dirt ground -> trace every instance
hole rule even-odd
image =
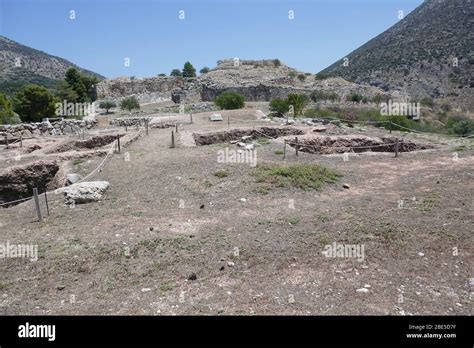
[[[258,164],[312,163],[326,165],[343,175],[336,184],[328,184],[320,191],[305,191],[295,188],[277,188],[263,192],[252,174],[255,169],[248,164],[223,164],[217,162],[218,152],[226,147],[237,149],[236,145],[222,144],[195,146],[191,134],[227,130],[227,115],[231,116],[231,127],[269,126],[268,122],[257,121],[252,110],[222,112],[225,121],[210,123],[206,113],[194,115],[194,123],[181,126],[176,136],[177,148],[170,148],[170,129],[152,128],[119,154],[114,154],[103,169],[88,180],[108,180],[110,187],[100,202],[77,205],[72,209],[64,204],[61,195],[49,194],[50,215],[41,223],[36,220],[33,200],[0,211],[1,243],[38,245],[39,260],[35,261],[19,258],[0,258],[0,315],[27,314],[142,314],[157,315],[192,314],[407,315],[413,314],[472,315],[473,241],[474,154],[472,142],[424,135],[391,134],[435,145],[434,149],[402,153],[397,159],[393,153],[374,152],[351,154],[345,160],[342,154],[323,155],[300,152],[297,158],[294,149],[287,147],[286,160],[282,160],[283,137],[257,147]],[[364,259],[326,257],[322,252],[332,243],[364,245]],[[102,161],[103,157],[95,156],[72,163],[74,171],[86,175]],[[387,131],[370,127],[343,129],[345,134],[388,135]],[[213,174],[224,168],[230,175],[220,178]]]

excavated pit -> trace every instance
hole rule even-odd
[[[298,143],[297,145],[295,139],[288,139],[287,144],[294,148],[298,146],[298,151],[317,154],[331,154],[351,152],[356,153],[366,152],[370,151],[375,152],[395,152],[397,138],[393,137],[389,137],[373,138],[365,136],[319,136],[308,139],[298,139]],[[434,148],[432,145],[426,144],[418,144],[404,139],[399,141],[399,152],[408,152],[418,150],[422,150]]]
[[[272,138],[276,138],[284,136],[297,135],[301,135],[305,133],[297,128],[287,127],[283,128],[273,127],[260,127],[252,129],[237,129],[218,132],[199,134],[201,133],[193,133],[194,140],[197,145],[209,145],[213,144],[239,140],[244,136],[250,136],[252,140],[258,139],[267,136]]]
[[[0,174],[0,204],[17,200],[24,198],[31,197],[33,193],[33,188],[38,188],[39,193],[41,193],[52,188],[51,185],[61,166],[55,161],[38,161],[27,165],[11,167],[1,173]],[[1,207],[7,207],[18,204],[21,202],[0,206]]]
[[[89,139],[85,140],[79,140],[71,141],[64,143],[58,145],[46,152],[44,152],[48,154],[57,153],[75,150],[93,149],[102,147],[111,143],[117,139],[117,135],[101,135],[99,136],[95,136]],[[120,137],[124,136],[124,134],[119,134]]]

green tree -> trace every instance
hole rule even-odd
[[[178,77],[182,77],[183,76],[182,72],[178,69],[173,69],[170,74],[170,76]]]
[[[87,101],[91,102],[96,100],[97,98],[95,86],[99,81],[98,77],[85,75],[84,74],[80,74],[81,78],[86,90],[87,98],[86,102]]]
[[[123,99],[120,104],[120,108],[123,110],[127,110],[131,113],[132,110],[135,109],[140,109],[140,106],[138,101],[135,96],[131,96]]]
[[[209,72],[210,70],[210,68],[208,67],[204,67],[200,70],[200,74],[205,74]]]
[[[161,73],[157,75],[160,77],[165,77],[166,75],[167,74]]]
[[[68,102],[76,103],[78,100],[78,96],[74,89],[69,85],[69,83],[64,80],[60,80],[57,86],[56,93],[57,100],[58,98],[61,103],[65,100]]]
[[[106,114],[110,113],[109,112],[109,109],[113,108],[117,106],[116,103],[110,100],[104,100],[106,101],[102,101],[99,105],[99,107],[106,110]]]
[[[306,78],[307,77],[303,74],[299,74],[297,77],[300,81],[304,81]]]
[[[90,101],[90,100],[87,89],[82,76],[79,71],[75,68],[70,68],[66,71],[65,80],[77,94],[77,102],[85,102]]]
[[[55,112],[54,97],[51,92],[42,86],[34,85],[28,85],[14,95],[13,101],[14,111],[18,113],[22,121],[27,122],[36,122],[40,121],[44,118],[54,116]]]
[[[239,109],[245,106],[245,98],[241,95],[238,93],[228,91],[230,92],[224,92],[219,95],[215,100],[215,104],[222,109],[230,110],[231,109]]]
[[[8,124],[13,123],[14,116],[13,107],[11,102],[4,94],[0,93],[0,124]]]
[[[289,108],[288,101],[285,99],[278,98],[271,100],[270,105],[269,103],[270,109],[273,113],[277,114],[277,116],[282,117],[288,112]]]
[[[308,98],[306,95],[300,94],[288,94],[287,98],[287,102],[289,106],[293,105],[294,111],[294,116],[302,115],[304,107],[306,106],[308,102]]]
[[[184,64],[184,65],[182,73],[182,76],[186,78],[195,77],[196,77],[196,70],[190,62],[189,61]]]

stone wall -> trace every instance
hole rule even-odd
[[[82,129],[90,129],[96,126],[97,121],[93,120],[60,120],[51,122],[47,121],[34,123],[11,125],[0,125],[0,142],[3,143],[6,134],[10,137],[20,137],[20,135],[25,138],[37,135],[59,135],[72,132],[73,133]]]

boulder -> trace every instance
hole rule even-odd
[[[214,122],[215,121],[223,121],[222,115],[220,114],[215,113],[209,116],[210,121]]]
[[[72,173],[67,175],[67,184],[69,185],[77,183],[81,178],[82,177],[78,174]]]
[[[87,182],[77,183],[60,190],[64,193],[64,199],[66,204],[80,204],[98,201],[102,198],[103,193],[107,190],[109,186],[109,182],[105,181],[95,181],[91,182]]]

